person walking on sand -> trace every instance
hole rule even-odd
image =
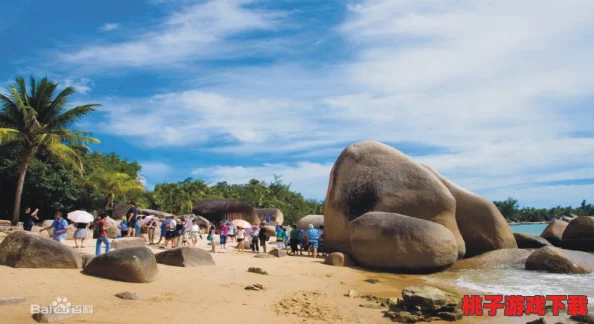
[[[294,225],[293,224],[293,229],[290,233],[290,241],[289,241],[292,255],[296,255],[297,253],[298,246],[300,242],[299,237],[299,229]]]
[[[77,239],[81,239],[80,248],[85,248],[84,243],[87,233],[87,231],[88,223],[75,223],[76,230],[74,233],[73,237],[75,245],[75,248],[79,248],[79,245]]]
[[[319,234],[318,230],[314,228],[313,224],[309,224],[308,227],[306,234],[307,239],[310,246],[308,250],[308,257],[311,251],[312,253],[313,251],[313,258],[317,258],[318,242]]]
[[[216,230],[216,228],[214,224],[212,224],[209,229],[208,232],[207,240],[210,242],[212,248],[210,252],[212,253],[216,253],[215,248],[215,242],[214,238]]]
[[[252,231],[250,232],[251,242],[251,248],[253,252],[258,253],[259,253],[259,230],[258,226],[254,225],[252,227]]]
[[[127,235],[130,237],[135,237],[136,231],[136,225],[138,216],[138,212],[134,201],[130,202],[131,207],[126,214],[127,216],[128,223],[129,229],[128,227]]]
[[[261,223],[260,226],[259,232],[258,233],[258,237],[260,245],[263,249],[263,252],[266,253],[267,251],[266,240],[267,242],[268,238],[266,235],[266,230],[263,228],[267,225],[265,223]]]
[[[245,231],[242,227],[238,227],[236,234],[237,241],[238,245],[238,251],[240,254],[244,254],[244,245],[245,235]]]
[[[277,239],[276,242],[278,250],[284,250],[285,248],[285,233],[284,228],[280,227],[277,232],[276,239]]]
[[[148,234],[149,240],[149,245],[153,245],[155,244],[154,241],[155,233],[157,225],[157,223],[154,218],[150,221],[150,222]]]
[[[35,209],[35,211],[31,212],[31,208],[27,207],[25,210],[25,219],[23,227],[25,231],[31,231],[34,224],[33,219],[40,220],[37,216],[39,209]]]
[[[198,224],[194,222],[190,230],[191,237],[192,243],[192,247],[196,247],[196,243],[197,244],[200,231],[200,228]]]
[[[327,254],[324,248],[324,242],[325,238],[324,231],[324,226],[322,225],[320,226],[319,227],[319,233],[318,242],[319,248],[318,246],[318,251],[321,256],[326,256]]]
[[[230,229],[227,223],[225,221],[220,228],[220,243],[223,249],[226,249],[226,243],[229,231],[230,231]]]
[[[167,226],[168,226],[170,222],[170,218],[167,217],[161,224],[160,233],[160,238],[157,244],[158,246],[161,242],[162,239],[164,241],[164,245],[167,240],[166,235],[167,237]]]
[[[55,214],[53,223],[49,226],[41,229],[40,232],[50,230],[48,229],[53,228],[52,238],[56,241],[61,243],[65,243],[65,241],[68,229],[68,222],[62,218],[62,213],[58,211]]]
[[[106,245],[105,249],[105,253],[109,252],[111,248],[111,243],[107,237],[107,225],[106,218],[109,216],[105,213],[102,213],[99,220],[94,224],[94,230],[98,232],[98,235],[96,243],[96,256],[101,255],[101,243],[104,243]]]

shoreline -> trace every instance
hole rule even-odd
[[[526,225],[543,224],[548,224],[551,222],[549,221],[544,221],[540,222],[508,222],[508,225],[512,226],[515,225]]]

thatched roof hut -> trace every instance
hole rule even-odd
[[[227,220],[242,219],[252,224],[258,224],[260,220],[253,207],[249,204],[243,201],[224,199],[204,199],[193,209],[193,213],[197,215],[201,215],[211,222],[218,223],[223,220]]]
[[[278,209],[274,208],[256,208],[255,210],[257,214],[261,221],[265,221],[269,215],[270,217],[271,215],[271,223],[274,224],[277,222],[282,225],[284,220],[284,216],[282,212]]]

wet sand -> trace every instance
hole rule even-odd
[[[192,268],[185,268],[159,265],[160,276],[156,281],[146,284],[127,283],[84,275],[78,270],[36,269],[15,269],[0,265],[0,296],[22,296],[28,299],[22,304],[0,306],[0,323],[35,323],[31,318],[30,304],[50,305],[57,297],[65,297],[74,305],[93,305],[93,314],[80,314],[62,323],[112,323],[116,324],[157,323],[173,321],[187,322],[260,324],[295,323],[394,323],[383,316],[383,309],[362,308],[358,305],[369,303],[362,298],[351,298],[343,296],[352,288],[362,295],[368,294],[383,297],[399,297],[403,288],[417,284],[427,284],[424,275],[400,275],[372,272],[359,269],[324,265],[323,260],[309,257],[255,258],[251,250],[240,256],[228,243],[228,250],[217,249],[218,253],[213,255],[216,266]],[[456,323],[524,323],[538,316],[515,318],[504,317],[500,315],[494,318],[485,316],[481,318],[467,317]],[[136,292],[148,297],[143,301],[121,300],[113,295],[124,291]],[[436,279],[430,276],[429,285],[447,287],[451,286],[451,281]],[[249,267],[260,267],[270,275],[263,275],[246,272]],[[265,291],[248,291],[243,288],[255,284],[264,285]],[[95,245],[94,240],[87,242],[85,252],[94,253]],[[199,242],[199,248],[209,250],[206,239]],[[364,279],[378,279],[379,283],[369,284]],[[162,250],[155,246],[149,246],[156,254]],[[462,294],[472,292],[453,288]],[[68,245],[74,246],[73,241],[66,241]],[[553,318],[553,322],[566,318]],[[274,244],[270,244],[268,250],[274,248]]]

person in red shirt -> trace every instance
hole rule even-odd
[[[100,220],[96,221],[94,225],[94,230],[98,231],[99,235],[98,234],[96,245],[96,254],[97,256],[101,254],[101,244],[102,242],[106,245],[105,252],[109,252],[111,248],[111,244],[107,236],[107,225],[106,218],[109,216],[105,213],[100,214]]]

